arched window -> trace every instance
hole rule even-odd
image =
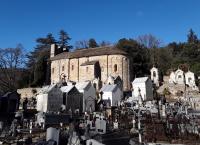
[[[74,66],[73,64],[71,69],[72,69],[73,72],[74,68]]]
[[[156,73],[157,72],[153,71],[153,77],[156,77]]]
[[[117,72],[117,64],[115,64],[114,67],[114,72]]]
[[[52,74],[54,74],[54,68],[52,68]]]
[[[63,72],[65,68],[63,67],[65,66],[62,66],[62,70]]]
[[[86,67],[86,72],[88,72],[88,67]]]

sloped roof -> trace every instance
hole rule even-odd
[[[39,92],[40,93],[47,93],[53,89],[56,85],[57,84],[53,84],[53,85],[44,86]]]
[[[5,93],[2,97],[8,97],[10,93],[11,95],[11,92],[10,92]]]
[[[86,89],[90,83],[89,81],[84,81],[86,82],[79,82],[74,86],[80,91],[81,90],[82,91]]]
[[[121,78],[120,77],[119,75],[115,76],[109,75],[107,79],[107,81],[113,81],[117,79],[117,78]]]
[[[68,93],[75,87],[72,85],[67,85],[69,86],[64,86],[60,88],[62,92],[67,93]]]
[[[116,90],[118,86],[115,84],[113,85],[104,85],[100,90],[100,92],[111,92],[115,91],[115,88]]]
[[[114,81],[115,79],[115,77],[111,75],[109,75],[107,79],[107,80],[111,80]]]
[[[178,72],[184,73],[184,71],[178,68],[175,72],[175,74],[180,73]]]
[[[190,74],[194,75],[194,73],[190,71],[189,71],[184,74]]]
[[[76,50],[73,52],[64,52],[54,56],[55,57],[49,58],[52,60],[64,59],[71,58],[79,58],[83,57],[96,56],[116,54],[126,55],[128,54],[124,51],[118,48],[114,47],[99,47],[95,48],[81,49]]]
[[[17,96],[21,96],[15,91],[11,92],[8,92],[3,95],[4,96],[0,96],[1,99],[1,97],[3,98],[10,97],[11,94],[17,94]]]
[[[148,77],[138,77],[140,78],[135,78],[133,82],[131,83],[145,83],[148,79]]]
[[[157,69],[154,65],[151,69],[151,71],[154,70],[158,70],[158,67]]]
[[[69,87],[71,85],[72,87],[75,83],[76,85],[76,82],[69,80],[66,81],[66,82]]]

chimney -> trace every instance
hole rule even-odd
[[[65,47],[63,47],[63,52],[66,52],[67,50],[67,48]]]
[[[50,58],[55,56],[56,54],[55,55],[56,48],[56,44],[51,44],[50,57]]]

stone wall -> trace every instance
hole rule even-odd
[[[61,74],[65,74],[69,80],[77,82],[88,80],[91,80],[95,79],[95,69],[94,65],[83,65],[82,67],[82,64],[88,61],[98,61],[100,66],[101,73],[100,78],[103,84],[105,83],[109,75],[115,76],[120,76],[120,77],[123,81],[123,86],[124,90],[126,90],[130,89],[130,75],[129,64],[129,60],[126,56],[122,55],[104,55],[100,56],[96,56],[77,58],[69,59],[65,59],[55,60],[51,62],[51,84],[56,83],[60,81],[61,75]],[[64,71],[63,69],[64,66]]]

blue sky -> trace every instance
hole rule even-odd
[[[197,35],[200,34],[200,0],[0,0],[0,48],[9,47],[14,47],[19,43],[21,43],[27,51],[32,50],[36,44],[35,41],[36,38],[46,36],[47,33],[52,32],[57,38],[59,29],[67,31],[72,39],[70,42],[72,46],[77,40],[86,40],[90,38],[95,38],[98,42],[104,40],[114,42],[124,37],[129,38],[135,38],[141,35],[148,34],[150,33],[162,40],[163,44],[174,41],[181,42],[186,41],[188,31],[191,27],[195,31]]]

